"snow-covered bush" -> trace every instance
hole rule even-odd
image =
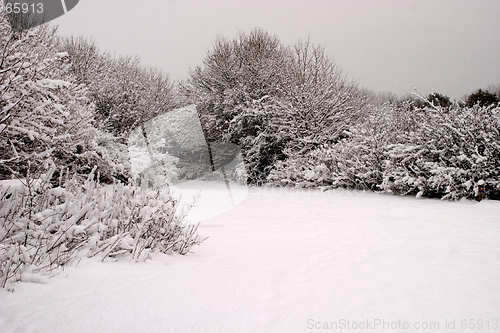
[[[298,153],[294,155],[291,154],[287,160],[278,162],[276,167],[270,175],[268,179],[270,184],[281,186],[308,187],[335,188],[351,188],[367,190],[377,190],[376,186],[380,183],[382,177],[381,158],[379,149],[372,146],[358,144],[352,141],[347,140],[334,145],[330,145],[326,144],[320,147],[302,154]]]
[[[198,234],[196,225],[185,224],[183,215],[178,212],[178,203],[169,195],[168,190],[157,191],[128,186],[119,183],[112,186],[102,186],[96,182],[91,173],[83,186],[74,178],[67,181],[64,187],[52,187],[50,181],[54,168],[47,173],[42,175],[36,181],[28,178],[21,189],[0,188],[0,281],[3,288],[8,281],[15,281],[32,278],[34,273],[48,275],[52,271],[85,257],[99,256],[103,260],[110,258],[117,260],[124,258],[135,260],[144,260],[156,253],[172,253],[187,254],[193,245],[200,244],[203,240]]]
[[[416,110],[420,125],[407,137],[387,146],[385,152],[388,162],[385,168],[383,181],[380,187],[384,191],[400,193],[414,193],[418,195],[435,196],[445,199],[458,199],[464,197],[474,197],[475,184],[482,179],[486,182],[486,196],[493,199],[500,199],[500,108],[491,106],[487,107],[473,106],[475,107],[454,107],[445,111],[439,107]]]
[[[403,119],[402,110],[392,108],[388,105],[373,108],[363,121],[349,127],[349,129],[336,134],[338,140],[333,143],[324,138],[324,142],[320,145],[311,143],[312,148],[307,149],[307,144],[303,150],[287,149],[288,158],[278,163],[275,169],[268,178],[273,185],[281,185],[303,187],[338,187],[376,190],[382,179],[384,164],[384,150],[386,145],[394,141],[396,133],[402,134],[410,125],[411,119]]]
[[[249,101],[234,108],[237,113],[229,123],[227,132],[223,137],[224,141],[233,142],[237,143],[241,148],[241,152],[244,163],[246,174],[248,175],[247,184],[261,184],[266,182],[267,177],[275,165],[277,161],[284,159],[283,151],[286,145],[290,140],[289,130],[287,128],[287,112],[285,108],[277,99],[267,96],[257,100]]]
[[[347,137],[334,144],[327,144],[302,154],[290,154],[287,160],[279,162],[268,178],[271,183],[277,185],[308,187],[320,186],[327,187],[343,187],[374,190],[398,194],[410,194],[456,200],[464,197],[471,198],[475,196],[476,184],[481,179],[486,182],[486,197],[493,199],[500,199],[500,107],[462,107],[456,106],[445,108],[438,106],[423,108],[413,108],[409,105],[385,105],[374,109],[364,122],[352,127],[344,133]]]
[[[156,128],[146,135],[146,127],[142,126],[131,132],[128,141],[128,150],[131,166],[132,175],[139,186],[147,188],[153,188],[158,189],[163,187],[176,181],[178,177],[178,170],[176,166],[177,158],[169,154],[165,150],[166,141],[164,137],[157,135],[160,129]]]

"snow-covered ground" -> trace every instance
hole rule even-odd
[[[234,333],[335,331],[352,332],[500,332],[500,202],[486,200],[479,203],[470,201],[450,202],[341,190],[327,191],[261,188],[249,188],[231,185],[231,192],[237,205],[233,209],[225,184],[181,183],[186,201],[201,188],[201,197],[190,213],[191,221],[202,220],[199,232],[209,237],[193,254],[158,257],[146,263],[117,262],[107,263],[88,259],[56,276],[47,284],[23,283],[15,285],[15,292],[0,290],[0,332],[72,332],[190,332]]]

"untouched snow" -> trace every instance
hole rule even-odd
[[[108,263],[87,259],[50,280],[49,284],[29,283],[16,284],[14,292],[0,290],[0,332],[73,332],[229,332],[233,333],[337,331],[350,332],[498,332],[500,328],[500,202],[486,200],[479,203],[470,201],[450,202],[341,190],[322,192],[314,190],[230,187],[237,206],[232,207],[225,184],[195,183],[180,185],[187,203],[200,187],[202,196],[190,213],[191,221],[203,220],[199,232],[209,237],[202,246],[194,248],[195,254],[158,257],[145,263],[118,262]],[[462,319],[467,319],[468,329],[461,329]],[[481,322],[482,328],[473,329],[469,320],[476,326]]]

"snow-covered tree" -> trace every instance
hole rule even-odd
[[[82,37],[65,39],[61,50],[68,52],[72,65],[70,70],[76,77],[79,83],[86,84],[90,92],[89,96],[96,106],[95,113],[95,126],[125,140],[132,131],[149,120],[174,108],[176,104],[174,89],[173,85],[168,76],[160,70],[153,68],[147,68],[141,67],[139,57],[121,57],[116,58],[107,53],[101,53],[93,40]]]
[[[0,172],[3,178],[14,177],[24,177],[28,171],[40,171],[52,164],[58,167],[59,174],[65,172],[83,174],[90,172],[94,166],[98,165],[101,176],[110,180],[115,175],[127,179],[122,153],[111,138],[96,130],[92,125],[94,106],[87,97],[87,88],[77,83],[69,71],[70,65],[68,54],[59,50],[60,41],[56,34],[56,28],[44,24],[21,32],[12,32],[6,16],[2,11],[0,15],[0,47],[2,51],[0,62],[0,103],[1,107],[0,126]]]
[[[267,95],[276,95],[279,90],[278,87],[280,72],[283,68],[285,50],[277,38],[260,29],[256,29],[248,34],[240,33],[238,37],[232,40],[219,36],[214,43],[213,49],[205,56],[203,68],[198,67],[190,73],[190,79],[183,87],[191,102],[197,105],[198,110],[204,128],[207,133],[209,141],[221,140],[223,135],[227,130],[228,124],[237,114],[236,106],[260,99]]]
[[[297,173],[306,172],[308,178],[312,176],[310,170],[311,160],[321,147],[338,142],[347,135],[347,130],[353,127],[361,117],[366,115],[367,96],[355,83],[347,80],[338,66],[325,54],[323,46],[312,46],[308,40],[304,42],[298,42],[291,50],[288,57],[282,89],[283,93],[282,100],[287,109],[286,126],[284,130],[289,139],[283,152],[285,156],[277,165],[269,180],[277,184],[292,183],[290,176],[298,182],[300,177]],[[296,176],[291,176],[290,172]]]
[[[3,176],[25,174],[30,164],[34,167],[48,161],[53,157],[65,159],[61,156],[71,152],[73,147],[67,147],[81,141],[92,118],[91,110],[85,99],[85,89],[70,82],[71,78],[66,75],[67,65],[67,54],[57,52],[55,46],[57,42],[54,28],[42,26],[21,32],[12,32],[5,14],[1,14],[0,33],[0,46],[3,52],[0,64],[1,82],[0,92],[2,108],[0,131],[2,144],[2,172]]]
[[[276,37],[272,36],[260,29],[256,29],[247,34],[242,33],[233,40],[218,37],[213,47],[204,60],[204,68],[198,67],[191,74],[191,78],[185,86],[185,90],[197,107],[208,142],[227,141],[241,145],[244,160],[246,164],[250,182],[263,182],[278,160],[283,160],[287,155],[302,154],[302,149],[309,149],[324,142],[337,140],[346,128],[358,118],[363,109],[363,96],[355,84],[346,80],[341,71],[327,56],[322,47],[312,47],[309,42],[299,43],[292,47],[283,46]],[[288,146],[289,152],[283,152]]]
[[[336,141],[343,131],[349,128],[362,113],[363,107],[363,96],[355,83],[348,81],[340,68],[327,56],[323,46],[312,46],[309,40],[294,45],[287,59],[281,90],[284,98],[290,105],[290,127],[296,137],[304,140],[305,145],[314,142],[319,144]]]
[[[189,80],[183,87],[190,101],[197,105],[197,109],[207,142],[227,142],[241,146],[243,158],[246,164],[250,182],[260,182],[265,179],[265,170],[272,166],[274,159],[267,155],[270,152],[279,154],[280,146],[275,140],[276,132],[268,136],[272,129],[269,125],[277,120],[276,116],[277,104],[273,102],[281,93],[280,85],[287,51],[277,38],[260,29],[255,29],[248,34],[240,33],[237,38],[230,40],[219,36],[216,40],[213,48],[205,58],[203,67],[198,67],[192,72]],[[261,141],[257,144],[256,138]],[[264,109],[263,104],[268,104]]]

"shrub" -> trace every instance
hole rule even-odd
[[[1,189],[0,214],[0,281],[3,288],[7,282],[33,278],[33,273],[46,275],[59,268],[70,264],[84,257],[98,256],[103,260],[110,258],[117,260],[127,258],[134,260],[144,260],[156,253],[172,253],[187,254],[193,246],[201,243],[204,239],[199,236],[197,230],[198,225],[184,224],[184,216],[177,213],[178,203],[165,191],[155,191],[117,184],[112,186],[102,186],[95,181],[92,172],[82,186],[73,178],[65,182],[64,186],[53,187],[48,180],[52,177],[53,169],[35,180],[28,178],[19,189]]]
[[[323,144],[304,153],[296,153],[290,152],[287,160],[280,162],[268,179],[274,184],[292,185],[302,187],[311,187],[315,186],[365,189],[378,190],[377,186],[381,183],[386,158],[384,154],[387,145],[396,141],[398,135],[406,135],[416,124],[409,111],[411,104],[404,104],[399,109],[389,104],[373,108],[363,121],[338,134],[338,142],[330,143],[325,140]]]
[[[422,195],[456,200],[465,197],[473,197],[475,185],[482,178],[486,183],[486,196],[492,199],[498,199],[500,192],[500,107],[483,107],[477,106],[464,108],[456,107],[444,112],[440,108],[420,110],[417,115],[420,124],[411,135],[387,146],[384,154],[389,158],[384,173],[384,180],[379,187],[385,191],[393,191],[397,193],[416,193]]]
[[[376,109],[364,122],[353,127],[347,131],[347,137],[335,144],[326,144],[302,155],[291,155],[287,160],[280,162],[268,178],[273,184],[305,187],[318,186],[366,189],[404,195],[408,194],[454,200],[474,197],[477,184],[482,179],[486,184],[486,196],[491,199],[500,199],[500,108],[475,106],[471,108],[455,106],[444,110],[440,106],[414,109],[412,104],[405,107],[386,106]]]

